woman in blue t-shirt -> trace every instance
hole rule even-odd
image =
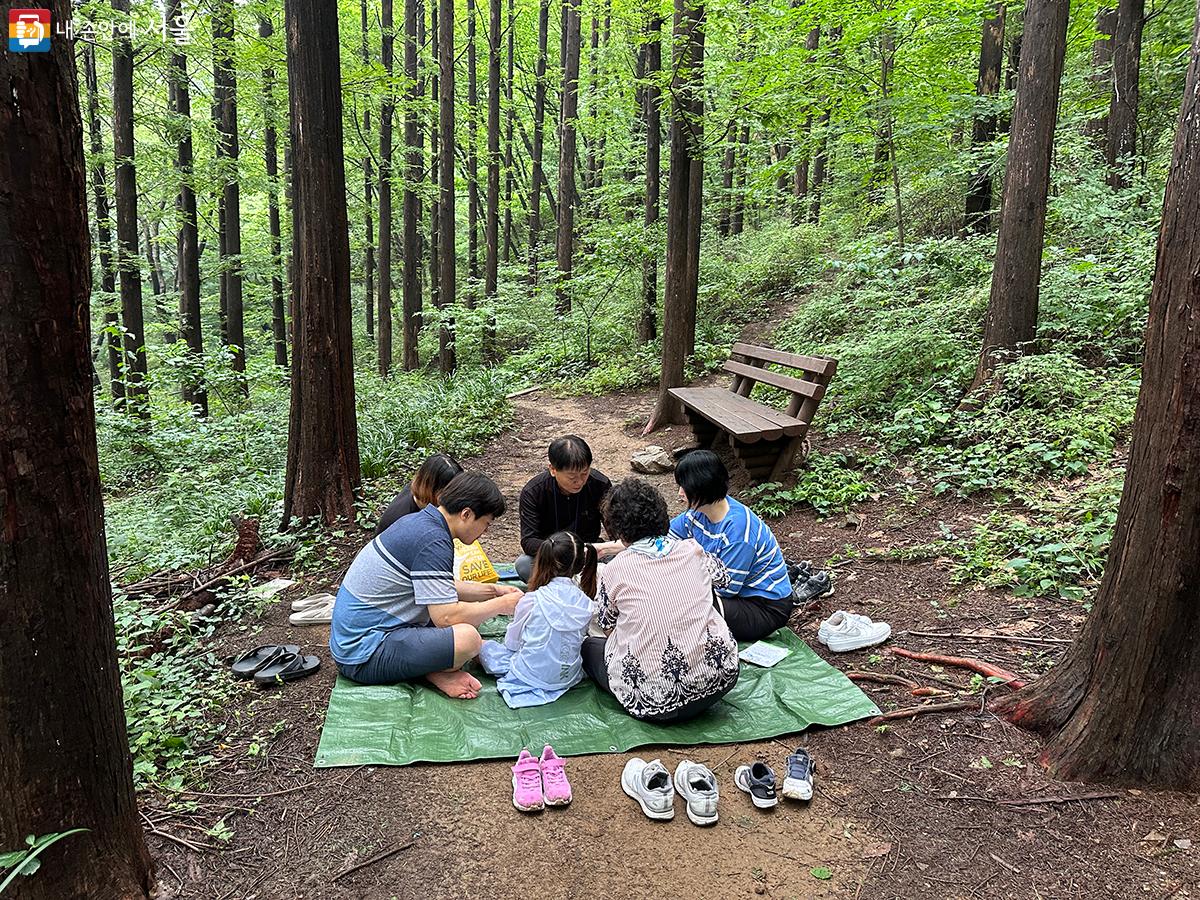
[[[753,511],[728,495],[729,473],[721,459],[710,450],[697,450],[683,456],[675,471],[675,479],[689,508],[671,522],[671,535],[696,540],[705,551],[720,560],[729,575],[727,583],[714,585],[722,603],[724,615],[732,633],[740,641],[758,641],[788,623],[795,597],[781,549],[771,530]]]

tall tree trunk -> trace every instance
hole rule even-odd
[[[891,77],[895,67],[896,46],[894,36],[890,31],[885,31],[882,40],[884,55],[881,77],[881,94],[883,109],[882,132],[882,141],[885,152],[886,165],[889,171],[893,193],[893,201],[896,214],[897,242],[899,250],[903,255],[906,239],[905,222],[898,164],[897,143],[895,137],[895,115],[892,105]]]
[[[1200,371],[1200,210],[1200,193],[1200,7],[1198,3],[1189,68],[1163,206],[1140,389],[1122,497],[1105,574],[1089,618],[1064,659],[1039,681],[1009,698],[1000,706],[1016,723],[1051,735],[1042,757],[1055,779],[1145,784],[1164,789],[1194,791],[1200,787],[1200,736],[1193,713],[1200,707]]]
[[[393,120],[395,111],[394,86],[394,0],[382,0],[381,37],[381,58],[385,72],[386,86],[381,106],[380,121],[379,198],[379,258],[377,344],[377,364],[380,375],[385,378],[390,374],[393,352],[392,342],[393,322],[392,290],[393,218],[392,214]]]
[[[190,367],[184,372],[181,388],[182,398],[200,418],[208,417],[208,402],[203,367],[203,341],[196,196],[193,185],[194,163],[190,103],[190,85],[187,69],[187,55],[177,45],[171,53],[169,92],[171,110],[175,118],[172,124],[176,146],[176,167],[179,179],[176,207],[177,223],[176,266],[179,295],[179,321],[180,335],[187,348]],[[181,0],[171,0],[167,8],[167,21],[177,21],[181,10]]]
[[[234,43],[234,8],[232,0],[216,0],[213,12],[214,54],[214,98],[219,109],[217,153],[223,186],[224,238],[222,246],[222,270],[225,275],[226,297],[226,337],[233,350],[233,369],[240,374],[245,372],[246,360],[243,303],[243,285],[241,249],[240,183],[238,173],[239,143],[237,105],[237,82],[233,59]],[[242,390],[248,393],[248,384],[242,379]]]
[[[817,145],[813,158],[812,176],[810,191],[812,199],[809,214],[809,222],[819,223],[823,192],[826,185],[830,180],[831,170],[829,155],[829,130],[831,121],[832,99],[826,95],[819,103],[821,110],[817,123],[818,131]],[[842,35],[842,26],[834,26],[829,30],[830,55],[837,55],[836,46]]]
[[[485,362],[492,362],[496,357],[496,326],[495,307],[498,285],[500,174],[500,94],[501,90],[500,71],[501,0],[489,0],[490,23],[489,34],[488,103],[487,138],[487,177],[485,238],[486,250],[484,281],[484,292],[489,304],[488,316],[483,335],[482,355]]]
[[[423,170],[423,156],[419,105],[424,87],[418,82],[418,19],[424,17],[416,0],[404,0],[405,37],[405,73],[408,85],[404,115],[405,142],[407,149],[407,172],[404,185],[403,234],[404,271],[403,286],[403,365],[406,372],[418,368],[418,343],[422,305],[420,276],[421,258],[421,246],[418,232],[421,216],[420,196],[418,192]]]
[[[704,163],[704,96],[703,67],[706,23],[704,3],[696,3],[689,14],[695,19],[688,31],[687,49],[690,53],[687,82],[682,86],[682,94],[688,101],[685,122],[685,137],[688,156],[688,216],[686,236],[686,257],[682,289],[684,293],[683,352],[685,363],[694,354],[698,307],[699,259],[703,207]],[[687,0],[682,0],[686,15]]]
[[[366,332],[368,339],[373,339],[375,334],[375,259],[373,209],[374,181],[371,145],[371,103],[365,105],[363,116],[363,137],[365,142],[362,165],[364,178],[364,206],[366,238],[364,252],[365,304],[364,302]],[[361,44],[361,57],[364,68],[370,65],[371,60],[368,34],[369,24],[367,0],[360,0]]]
[[[1106,156],[1110,168],[1109,183],[1115,189],[1127,188],[1136,148],[1141,46],[1144,21],[1144,0],[1119,0],[1112,58],[1113,87],[1110,105]]]
[[[735,170],[737,163],[737,144],[739,136],[738,126],[735,119],[731,119],[727,124],[724,134],[724,151],[721,170],[722,181],[721,205],[717,225],[717,231],[722,236],[729,236],[731,232],[733,214]]]
[[[644,79],[642,111],[645,134],[645,194],[644,217],[645,233],[650,246],[643,259],[642,300],[638,329],[639,340],[644,344],[656,338],[657,328],[658,281],[658,253],[656,243],[653,239],[654,228],[659,219],[661,140],[660,90],[656,81],[662,68],[661,49],[662,16],[648,6],[648,25],[644,40],[645,61],[643,67]]]
[[[545,115],[549,0],[540,0],[538,18],[538,53],[535,72],[536,76],[533,131],[531,155],[531,177],[529,219],[529,279],[532,286],[538,283],[539,244],[541,229],[541,192],[543,180],[544,123]]]
[[[160,314],[160,322],[163,309],[161,303],[161,296],[164,290],[163,279],[163,274],[160,267],[160,260],[156,258],[154,237],[152,233],[149,217],[142,216],[141,222],[147,262],[156,311]]]
[[[1108,111],[1111,99],[1113,40],[1117,24],[1117,10],[1110,7],[1100,7],[1096,13],[1096,27],[1099,37],[1093,42],[1092,57],[1092,70],[1088,78],[1094,89],[1096,99],[1103,102],[1103,111],[1094,116],[1085,123],[1084,133],[1092,139],[1101,152],[1106,152],[1106,146],[1109,118]]]
[[[279,201],[277,130],[277,114],[274,94],[275,72],[273,66],[267,65],[263,72],[264,128],[264,151],[266,171],[268,182],[268,206],[271,254],[272,316],[272,330],[275,364],[285,369],[288,365],[286,321],[282,269],[281,232]],[[259,35],[269,48],[274,31],[272,21],[265,17],[260,20]],[[371,306],[370,294],[366,305]]]
[[[456,298],[456,242],[454,162],[455,148],[454,16],[454,0],[438,0],[441,29],[439,36],[439,56],[440,78],[439,90],[440,172],[439,190],[440,194],[439,237],[441,247],[438,301],[441,309],[441,324],[439,332],[439,364],[442,372],[452,372],[456,366],[454,320],[450,310]]]
[[[0,407],[0,507],[3,523],[0,544],[0,592],[4,621],[0,637],[0,831],[6,849],[20,846],[23,837],[84,828],[44,855],[42,869],[16,886],[20,897],[32,900],[71,898],[148,898],[152,887],[152,867],[137,809],[117,656],[96,439],[88,329],[91,279],[85,171],[73,41],[52,37],[48,53],[6,53],[0,57],[0,130],[6,145],[0,156]],[[73,12],[67,0],[51,0],[52,20],[67,21]]]
[[[1003,192],[1004,196],[989,304],[980,359],[972,389],[989,380],[999,358],[1006,353],[1019,352],[1035,338],[1038,316],[1040,271],[1053,141],[1064,60],[1069,0],[1028,0],[1025,12],[1022,55]]]
[[[361,482],[355,405],[349,241],[345,180],[338,23],[323,0],[285,0],[292,151],[294,155],[293,249],[296,276],[292,283],[293,321],[291,399],[283,522],[286,528],[293,518],[320,517],[325,524],[354,517],[355,495]]]
[[[983,20],[982,37],[977,86],[977,96],[987,102],[998,94],[1003,58],[1006,4],[1000,1],[995,8],[995,16]],[[993,189],[991,167],[986,160],[981,160],[970,181],[966,198],[965,226],[968,231],[985,235],[991,229],[991,214]],[[998,119],[994,112],[977,112],[974,118],[972,133],[972,147],[978,148],[988,144],[994,139],[997,132]]]
[[[431,188],[430,217],[429,268],[430,302],[435,309],[440,309],[440,218],[441,196],[440,190],[439,111],[439,41],[438,10],[439,0],[429,0],[431,89],[430,104],[430,162],[429,177]]]
[[[133,52],[129,34],[117,35],[113,43],[113,116],[117,253],[124,334],[124,378],[127,409],[146,420],[150,415],[147,376],[147,362],[139,253],[136,170],[134,161]],[[129,0],[112,0],[112,6],[121,19],[129,19]]]
[[[467,0],[468,18],[467,35],[468,91],[467,104],[468,120],[467,169],[468,204],[468,286],[466,302],[469,309],[475,306],[479,276],[478,250],[481,209],[478,181],[478,133],[479,107],[477,77],[476,34],[476,0]]]
[[[745,225],[746,189],[747,185],[747,170],[749,163],[749,152],[748,148],[750,128],[748,123],[742,123],[737,144],[737,152],[735,158],[735,181],[733,188],[732,207],[729,230],[730,234],[736,236],[743,233]]]
[[[94,43],[83,42],[91,154],[93,158],[91,176],[95,208],[98,243],[97,251],[103,297],[105,334],[103,338],[107,351],[110,386],[114,407],[122,408],[124,400],[124,382],[122,372],[122,352],[112,251],[112,240],[106,171],[103,161],[104,150],[98,108],[98,90]]]
[[[695,117],[698,99],[702,111],[702,70],[704,6],[693,0],[675,0],[674,48],[675,52],[671,90],[672,103],[668,187],[667,242],[664,295],[661,374],[658,399],[645,430],[647,434],[662,425],[684,421],[682,407],[669,393],[670,388],[682,385],[688,349],[694,344],[695,286],[691,280],[698,271],[692,260],[692,235],[694,230],[698,241],[698,202],[694,204],[695,169],[702,171],[703,145],[699,122]],[[687,334],[689,324],[693,331],[692,337]]]
[[[583,175],[584,189],[590,194],[595,188],[597,165],[596,153],[598,140],[596,123],[598,116],[596,96],[599,78],[600,21],[599,5],[593,7],[591,22],[590,49],[588,60],[588,81],[585,105],[586,104],[589,124],[585,138],[586,158]]]
[[[506,111],[504,169],[505,173],[504,196],[504,262],[511,262],[513,251],[513,232],[512,209],[514,186],[514,165],[513,148],[514,126],[514,37],[515,21],[514,0],[508,0],[507,11],[507,64],[505,84]]]
[[[559,128],[560,137],[557,246],[556,310],[561,314],[570,311],[572,302],[569,282],[572,276],[574,240],[576,142],[581,33],[580,0],[564,0],[564,12],[567,28],[562,46],[564,53],[562,61],[563,76]]]

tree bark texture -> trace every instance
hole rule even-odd
[[[281,228],[279,204],[278,154],[277,141],[277,111],[274,93],[275,87],[275,69],[269,65],[263,70],[264,130],[264,155],[268,186],[268,207],[271,253],[272,332],[275,364],[283,368],[288,367],[286,318],[282,272]],[[259,27],[259,36],[268,44],[274,33],[273,24],[269,18],[262,18]]]
[[[455,157],[455,111],[454,107],[455,87],[454,64],[454,0],[438,0],[441,27],[439,35],[439,82],[440,176],[439,185],[440,207],[439,217],[440,265],[438,301],[441,313],[439,336],[439,365],[443,372],[453,371],[456,366],[454,320],[450,310],[456,298],[456,242],[454,161]]]
[[[492,362],[496,357],[496,330],[495,305],[498,287],[500,178],[500,135],[501,85],[500,74],[501,0],[489,0],[489,35],[487,139],[487,174],[486,199],[484,293],[489,305],[483,336],[482,354],[485,362]]]
[[[381,106],[380,119],[379,200],[379,263],[377,329],[377,364],[380,375],[385,378],[390,374],[393,352],[392,342],[393,328],[392,293],[393,217],[392,213],[393,125],[395,111],[394,86],[394,43],[395,37],[393,0],[382,0],[381,13],[381,58],[387,83]]]
[[[541,230],[541,189],[545,179],[543,171],[544,133],[549,5],[549,0],[540,0],[538,16],[538,51],[535,74],[534,116],[531,155],[531,177],[529,219],[529,238],[528,259],[530,284],[536,285],[538,281],[539,245]]]
[[[429,260],[430,303],[440,310],[440,216],[441,196],[440,192],[439,107],[440,88],[439,65],[439,51],[438,0],[429,0],[431,86],[430,103],[430,157],[429,178],[431,186]]]
[[[0,157],[0,442],[0,754],[0,847],[24,847],[24,838],[81,827],[89,830],[66,838],[41,855],[42,869],[16,886],[22,900],[145,899],[151,894],[152,870],[137,810],[116,647],[95,429],[89,337],[90,250],[82,128],[72,41],[52,37],[49,52],[0,54],[0,132],[5,138]],[[72,14],[67,0],[50,0],[52,22],[63,22]]]
[[[505,85],[506,110],[504,170],[505,174],[504,197],[504,262],[511,262],[514,241],[513,234],[512,207],[515,177],[513,147],[515,110],[514,105],[514,66],[515,4],[514,0],[508,0],[507,9],[507,63]]]
[[[1117,9],[1102,6],[1096,13],[1096,27],[1099,37],[1093,42],[1092,59],[1092,71],[1088,78],[1095,89],[1097,99],[1103,102],[1103,112],[1095,116],[1086,123],[1084,129],[1085,133],[1094,140],[1102,153],[1106,151],[1109,118],[1108,111],[1111,100],[1113,41],[1117,23]]]
[[[639,339],[643,344],[655,339],[657,332],[658,280],[658,253],[654,233],[660,215],[661,137],[660,89],[656,83],[662,68],[661,41],[662,17],[650,10],[644,48],[645,57],[643,72],[646,81],[643,90],[642,116],[644,121],[645,139],[645,189],[644,222],[648,249],[643,260],[642,301],[638,329]]]
[[[577,149],[576,144],[581,33],[580,0],[565,0],[563,5],[566,28],[563,45],[564,53],[562,61],[563,77],[559,129],[560,139],[558,199],[559,207],[557,238],[557,255],[556,308],[560,314],[569,312],[572,304],[570,289],[573,262],[576,192],[575,186]]]
[[[244,373],[246,361],[243,302],[243,282],[241,252],[240,182],[238,172],[239,149],[236,72],[233,59],[234,43],[234,8],[232,0],[216,0],[213,12],[214,54],[214,100],[220,112],[218,123],[217,155],[222,187],[224,222],[221,264],[226,286],[226,338],[233,351],[232,367],[236,372]],[[247,384],[243,381],[243,391],[247,390]]]
[[[293,252],[295,275],[292,284],[293,321],[291,399],[284,507],[284,526],[294,518],[320,517],[325,524],[354,517],[355,495],[361,482],[355,405],[349,248],[337,17],[330,16],[324,0],[287,0],[285,6],[293,168]]]
[[[467,49],[468,89],[467,94],[468,131],[467,154],[468,221],[468,284],[466,302],[468,308],[474,308],[477,297],[479,274],[479,255],[478,251],[481,208],[478,180],[478,134],[479,110],[476,41],[476,29],[477,9],[475,0],[467,0]]]
[[[373,162],[371,147],[371,104],[367,103],[363,113],[363,136],[365,144],[362,164],[364,180],[364,214],[366,237],[364,252],[364,262],[365,326],[368,339],[375,339],[375,256],[373,210],[374,185]],[[361,46],[361,58],[364,68],[370,65],[369,22],[367,0],[360,0]]]
[[[1106,781],[1188,791],[1200,789],[1200,731],[1196,726],[1200,700],[1200,277],[1200,91],[1200,8],[1198,4],[1188,75],[1164,200],[1139,395],[1122,498],[1103,581],[1090,616],[1064,659],[1040,680],[1005,701],[1002,708],[1014,722],[1051,735],[1042,757],[1054,777],[1066,780]]]
[[[999,92],[1003,58],[1006,3],[998,3],[994,10],[995,15],[984,20],[977,83],[977,98],[994,98]],[[966,200],[965,224],[968,231],[980,234],[990,232],[993,187],[991,167],[986,161],[980,161],[969,183]],[[990,144],[997,132],[998,118],[994,112],[978,112],[973,120],[972,147],[977,148]]]
[[[419,238],[421,206],[418,190],[423,174],[423,155],[419,105],[423,92],[423,87],[418,80],[418,20],[423,18],[417,0],[404,0],[405,40],[405,73],[408,84],[404,116],[405,143],[407,150],[407,173],[404,184],[403,233],[404,272],[403,279],[403,366],[406,371],[415,370],[419,365],[418,346],[422,309],[420,272],[421,264],[421,244]]]
[[[1109,183],[1115,190],[1128,186],[1136,148],[1141,46],[1144,21],[1144,0],[1119,0],[1112,56],[1112,88],[1108,126],[1107,159],[1110,169]]]
[[[1038,316],[1039,286],[1051,158],[1064,59],[1069,0],[1028,0],[1025,12],[1023,45],[1016,100],[1010,136],[999,232],[983,346],[973,388],[989,379],[1000,355],[1020,351],[1035,338]]]

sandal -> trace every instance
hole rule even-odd
[[[293,681],[309,676],[318,670],[320,663],[319,657],[313,656],[303,656],[296,652],[282,654],[273,663],[253,674],[256,685],[263,687],[276,683]]]
[[[278,657],[284,654],[293,654],[298,653],[300,649],[298,645],[264,645],[245,652],[233,658],[231,662],[231,669],[236,678],[249,679],[262,669],[276,661]]]
[[[289,615],[289,623],[294,626],[298,626],[322,624],[328,624],[332,622],[333,604],[321,605],[310,606]]]
[[[336,598],[333,594],[327,593],[317,593],[291,602],[291,608],[293,612],[298,612],[315,607],[332,606]]]

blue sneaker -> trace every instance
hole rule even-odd
[[[815,768],[809,753],[802,748],[797,748],[795,752],[787,757],[786,763],[787,771],[783,786],[783,795],[787,798],[802,801],[811,800],[814,788],[813,781]]]
[[[774,771],[764,763],[757,761],[748,766],[744,765],[737,768],[734,775],[735,785],[741,790],[749,794],[755,807],[762,809],[774,807],[778,801],[776,790],[776,776]]]

